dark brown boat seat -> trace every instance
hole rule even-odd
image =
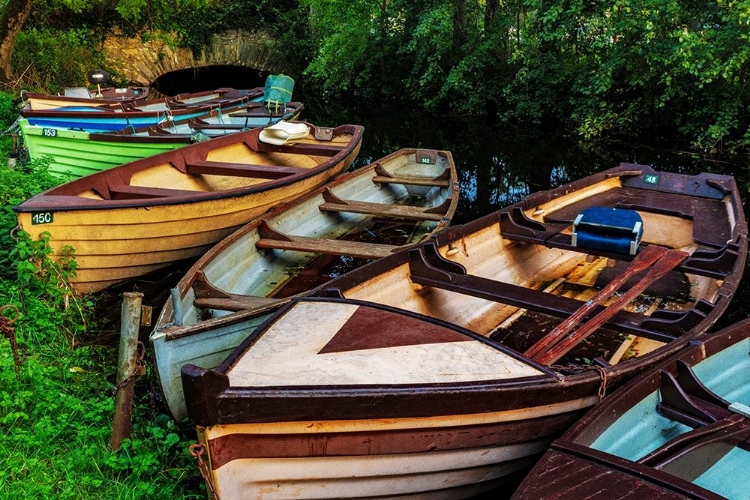
[[[450,169],[446,168],[441,174],[433,178],[413,176],[397,176],[393,175],[387,171],[378,163],[374,168],[376,175],[372,180],[378,184],[397,184],[417,186],[426,186],[447,188],[450,184]]]
[[[451,198],[446,199],[444,203],[437,207],[427,208],[403,205],[396,205],[381,203],[375,203],[341,199],[331,192],[327,187],[323,192],[324,203],[318,206],[321,211],[357,213],[387,218],[392,218],[416,221],[433,221],[440,222],[445,216],[450,206]]]
[[[343,240],[334,240],[288,235],[270,227],[266,220],[261,220],[257,230],[261,238],[255,243],[258,248],[298,251],[334,255],[340,255],[370,259],[377,259],[389,255],[400,247],[393,245]]]
[[[202,308],[234,312],[245,311],[255,311],[260,312],[270,310],[288,301],[288,299],[282,299],[229,293],[216,287],[210,282],[202,271],[197,271],[191,285],[195,295],[194,306]]]
[[[109,186],[109,192],[111,199],[123,200],[128,199],[155,198],[176,196],[193,195],[196,191],[176,189],[141,186],[119,185],[119,186]]]
[[[440,255],[434,244],[431,243],[409,250],[409,261],[411,280],[415,283],[425,286],[429,286],[517,307],[559,318],[567,318],[584,305],[584,301],[557,295],[513,284],[467,274],[462,266],[446,259]],[[713,309],[714,305],[705,301],[698,301],[694,307],[687,311],[657,310],[651,317],[625,311],[620,311],[604,324],[605,328],[663,342],[669,342],[702,320]],[[588,317],[592,317],[604,310],[604,306],[597,306]]]
[[[266,179],[278,179],[293,175],[304,173],[309,171],[309,169],[294,167],[271,165],[262,165],[207,161],[197,161],[186,161],[184,168],[186,173],[190,174],[231,176],[259,178]]]

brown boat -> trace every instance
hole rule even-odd
[[[713,500],[747,498],[750,491],[750,479],[741,472],[750,466],[750,318],[693,342],[667,362],[630,382],[588,413],[551,446],[514,494],[513,500],[576,500],[593,497],[607,500],[640,498]]]
[[[304,137],[279,145],[263,142],[264,128],[219,137],[101,171],[40,193],[14,208],[18,213],[19,225],[36,239],[46,231],[56,255],[62,255],[67,245],[75,250],[77,269],[72,284],[78,292],[97,291],[130,278],[143,275],[181,260],[199,256],[223,238],[271,208],[311,191],[345,171],[355,159],[361,145],[363,127],[356,125],[344,125],[334,128],[318,127],[302,122],[293,122],[305,131]]]
[[[307,300],[296,301],[250,336],[221,366],[211,371],[187,364],[182,371],[188,414],[198,425],[200,445],[194,452],[209,464],[208,480],[221,497],[242,498],[415,498],[467,498],[529,468],[549,444],[609,391],[678,351],[713,325],[727,307],[744,270],[747,248],[747,228],[736,184],[732,177],[706,173],[695,176],[658,172],[644,165],[626,164],[529,198],[463,226],[449,227],[429,241],[381,259],[331,281]]]

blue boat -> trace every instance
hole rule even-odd
[[[35,104],[35,95],[29,93],[27,105],[21,112],[22,116],[27,119],[29,124],[49,128],[57,128],[74,129],[89,132],[103,132],[120,130],[127,127],[138,128],[170,123],[179,120],[199,118],[217,110],[231,110],[253,101],[262,101],[264,88],[242,89],[222,88],[216,90],[176,96],[172,98],[131,102],[104,103],[97,105],[83,105],[73,102],[70,106],[50,107]]]
[[[516,491],[513,500],[598,498],[607,499],[644,498],[675,499],[750,499],[750,478],[742,473],[750,468],[750,319],[746,319],[717,333],[701,336],[658,368],[633,381],[596,407],[553,444]]]

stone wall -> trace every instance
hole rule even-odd
[[[116,33],[106,38],[103,47],[103,52],[108,64],[131,83],[148,86],[160,76],[169,72],[194,67],[217,65],[237,65],[277,73],[285,71],[283,60],[277,49],[278,43],[267,35],[250,33],[240,30],[214,35],[212,43],[196,59],[189,49],[173,48],[163,40],[156,39],[144,41],[140,38],[129,38]]]

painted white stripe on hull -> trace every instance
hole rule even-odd
[[[536,454],[543,452],[550,442],[545,440],[502,447],[417,454],[346,457],[325,457],[282,459],[244,459],[232,461],[215,472],[216,485],[221,498],[243,499],[336,498],[360,498],[407,495],[423,492],[433,492],[466,485],[476,485],[503,477],[532,465]],[[430,494],[425,493],[424,498],[433,498]]]

